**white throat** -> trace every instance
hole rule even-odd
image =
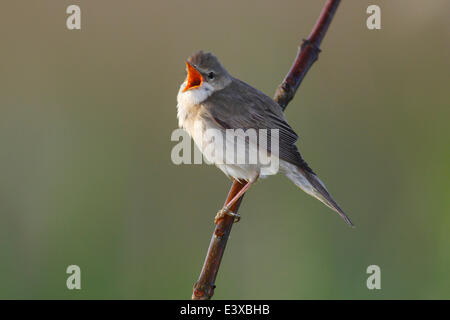
[[[186,86],[186,81],[181,84],[177,97],[177,115],[179,122],[179,126],[183,128],[183,123],[192,108],[200,104],[208,98],[212,94],[214,90],[212,86],[206,82],[203,82],[201,86],[198,88],[191,89],[184,92],[183,91]]]

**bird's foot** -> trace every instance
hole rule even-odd
[[[232,212],[231,212],[229,207],[228,206],[224,206],[221,210],[219,210],[215,217],[214,222],[217,225],[219,221],[223,219],[226,215],[233,217],[234,217],[234,223],[236,223],[240,221],[241,217],[239,214]]]

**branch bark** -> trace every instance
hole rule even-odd
[[[274,99],[280,106],[284,110],[292,99],[305,76],[312,65],[318,58],[320,51],[319,47],[332,20],[339,4],[341,0],[327,0],[327,1],[312,31],[307,39],[300,46],[296,57],[289,71],[284,79],[277,89],[275,94]],[[226,216],[225,218],[219,221],[215,228],[205,260],[198,281],[194,284],[192,300],[204,300],[209,299],[213,296],[215,287],[215,282],[220,265],[230,232],[233,224],[234,218],[230,216]],[[232,185],[225,203],[229,201],[243,188],[244,184],[234,181]],[[231,211],[237,213],[243,197],[232,206]]]

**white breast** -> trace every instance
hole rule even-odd
[[[213,92],[213,87],[204,81],[200,88],[193,89],[183,92],[183,91],[186,86],[186,82],[183,82],[180,87],[177,97],[177,115],[179,122],[179,126],[186,129],[184,123],[188,118],[192,116],[191,112],[195,111],[195,108],[209,97]]]
[[[208,162],[213,163],[227,175],[240,180],[253,180],[257,178],[260,173],[264,176],[265,172],[258,164],[233,164],[233,159],[228,159],[228,153],[224,153],[214,152],[223,148],[223,144],[216,144],[216,140],[205,134],[205,130],[212,129],[224,129],[217,127],[210,127],[215,123],[206,121],[200,116],[201,110],[201,103],[207,99],[213,92],[213,88],[208,83],[204,82],[200,88],[190,90],[183,92],[186,82],[181,85],[177,98],[177,115],[179,122],[179,126],[185,129],[193,139],[198,148],[201,150],[205,158]],[[226,144],[226,150],[235,150],[234,139],[231,141],[225,138],[221,141]],[[274,173],[265,173],[269,175]],[[247,146],[251,148],[255,146]]]

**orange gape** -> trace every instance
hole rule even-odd
[[[183,91],[184,92],[190,89],[200,87],[202,84],[203,80],[202,76],[190,63],[186,61],[187,71],[188,71],[187,84]]]

